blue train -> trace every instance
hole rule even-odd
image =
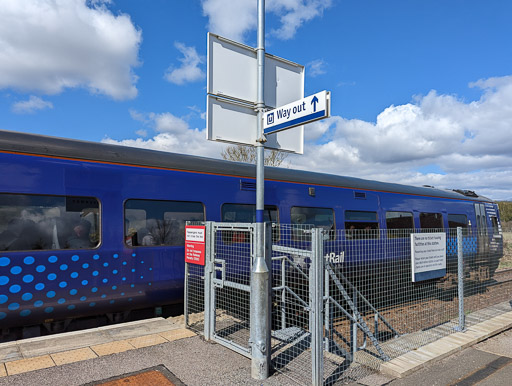
[[[253,165],[118,146],[4,131],[0,132],[0,328],[35,325],[44,322],[154,307],[182,301],[184,276],[184,226],[186,220],[244,222],[253,221],[255,210],[255,170]],[[265,220],[286,224],[312,224],[329,229],[357,229],[451,228],[461,226],[478,237],[478,248],[490,248],[499,241],[501,229],[498,208],[493,201],[469,191],[452,191],[423,187],[414,187],[289,169],[267,168],[265,191]],[[480,263],[493,273],[496,268],[497,261]]]

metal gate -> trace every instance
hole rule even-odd
[[[371,361],[381,362],[389,360],[379,340],[383,329],[394,337],[399,334],[344,274],[342,269],[329,260],[329,251],[341,255],[342,244],[337,241],[328,242],[326,231],[320,228],[296,227],[290,228],[280,225],[282,240],[272,246],[273,254],[273,323],[272,340],[273,344],[272,363],[275,370],[285,373],[299,383],[309,381],[315,385],[335,383],[345,375],[350,376],[347,371],[356,360],[357,352],[357,363],[367,365]],[[368,322],[368,316],[372,315],[372,326]]]
[[[206,227],[207,236],[206,247],[205,278],[205,338],[213,340],[243,355],[250,357],[250,282],[252,261],[255,254],[255,228],[254,224],[238,223],[219,223],[207,222]]]

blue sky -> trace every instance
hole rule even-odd
[[[444,0],[423,1],[389,0],[267,0],[266,51],[306,66],[305,95],[326,89],[332,92],[331,119],[306,126],[305,154],[289,156],[286,162],[289,167],[417,185],[470,189],[495,199],[512,199],[512,47],[509,40],[512,35],[512,1]],[[206,82],[206,35],[208,31],[254,46],[256,38],[256,0],[150,0],[0,0],[0,129],[129,145],[219,158],[224,144],[205,141]]]

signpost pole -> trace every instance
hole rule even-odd
[[[265,0],[258,0],[257,51],[257,101],[256,105],[257,117],[257,135],[256,188],[256,226],[255,235],[256,251],[251,274],[251,296],[250,313],[251,335],[251,374],[254,379],[263,380],[268,378],[270,370],[270,318],[269,268],[265,259],[264,204],[264,148],[263,144],[265,140],[263,134],[264,92],[265,39]]]

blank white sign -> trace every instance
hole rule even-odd
[[[208,33],[207,106],[207,140],[219,141],[250,145],[256,145],[257,116],[253,109],[257,99],[257,49]],[[302,98],[304,94],[304,66],[286,60],[266,53],[265,60],[264,91],[265,106],[269,109],[284,105]],[[300,126],[292,129],[267,136],[265,147],[302,154],[303,150],[304,127]],[[238,99],[242,103],[235,103]]]

